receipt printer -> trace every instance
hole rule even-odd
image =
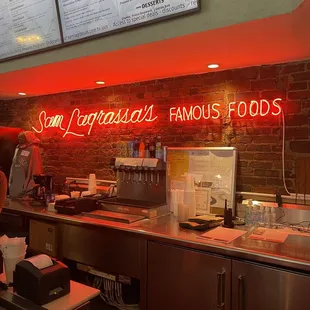
[[[13,274],[13,284],[15,292],[19,295],[29,300],[38,305],[43,305],[53,301],[70,293],[70,279],[69,270],[67,266],[60,262],[52,259],[46,255],[39,255],[26,259],[18,263]]]

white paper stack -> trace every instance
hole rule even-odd
[[[28,246],[26,244],[25,239],[27,238],[9,238],[5,235],[0,238],[0,248],[2,253],[7,284],[13,282],[13,272],[15,269],[16,264],[23,260],[25,257],[26,251]]]

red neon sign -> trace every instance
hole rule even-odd
[[[235,112],[241,118],[248,116],[254,117],[258,116],[263,117],[270,115],[277,116],[282,112],[282,108],[280,103],[283,99],[278,98],[270,101],[263,99],[258,101],[254,100],[250,101],[250,104],[243,101],[237,102],[230,102],[228,106],[228,117],[231,118]],[[170,122],[189,121],[194,121],[214,119],[218,119],[222,116],[219,109],[220,105],[216,103],[212,104],[207,104],[203,105],[171,107],[170,109],[169,118]]]
[[[51,116],[47,116],[46,111],[42,111],[39,115],[39,128],[33,127],[31,128],[37,133],[41,133],[45,130],[51,128],[57,128],[64,132],[63,137],[70,135],[78,136],[81,137],[86,135],[74,131],[74,128],[79,127],[84,127],[88,128],[87,134],[90,135],[92,131],[94,125],[100,125],[100,126],[112,124],[132,124],[146,122],[153,122],[158,118],[154,114],[153,105],[149,106],[145,106],[144,108],[132,110],[128,109],[121,109],[114,111],[105,112],[102,110],[93,113],[87,114],[82,114],[80,109],[76,108],[70,115],[69,122],[65,125],[65,118],[62,114]]]
[[[41,133],[46,130],[56,128],[64,132],[63,137],[70,135],[81,137],[86,136],[76,128],[87,128],[87,136],[90,135],[95,125],[102,126],[116,124],[132,124],[145,122],[149,123],[153,122],[159,117],[154,114],[154,105],[148,106],[147,105],[142,108],[133,110],[127,109],[119,109],[115,111],[110,111],[106,112],[102,110],[88,114],[84,114],[77,108],[73,110],[67,121],[64,115],[60,114],[49,116],[46,111],[42,111],[39,115],[39,123],[38,127],[31,127],[37,133]],[[169,113],[169,118],[170,122],[180,122],[218,119],[225,116],[230,118],[236,115],[240,118],[246,117],[265,117],[269,115],[277,116],[282,113],[282,108],[280,104],[282,99],[278,98],[271,101],[263,99],[258,101],[254,100],[247,102],[242,101],[238,102],[230,102],[225,112],[225,115],[221,115],[220,104],[217,103],[211,104],[171,107]]]

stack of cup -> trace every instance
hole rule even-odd
[[[194,177],[190,175],[189,174],[186,178],[184,193],[184,203],[189,209],[189,217],[195,217],[196,215],[196,195],[195,188]]]
[[[88,191],[92,192],[90,193],[92,194],[96,194],[97,190],[97,188],[96,175],[94,174],[90,174],[89,176]]]
[[[181,203],[183,203],[184,194],[184,190],[176,189],[172,189],[171,192],[170,206],[171,210],[169,211],[173,212],[174,216],[178,217],[178,205]]]
[[[2,253],[4,265],[4,269],[6,276],[6,282],[8,283],[12,283],[13,281],[13,272],[15,269],[16,264],[17,264],[24,259],[26,254],[27,246],[25,242],[25,238],[8,238],[7,236],[3,236],[0,240],[0,248]]]

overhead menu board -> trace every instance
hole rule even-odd
[[[0,0],[0,59],[10,58],[14,56],[39,50],[62,44],[59,26],[55,0]]]
[[[97,35],[132,26],[153,21],[157,19],[165,18],[172,15],[185,13],[199,8],[198,0],[111,0],[58,0],[60,15],[64,38],[64,42],[69,42],[92,36]]]

